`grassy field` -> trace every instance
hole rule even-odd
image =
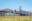
[[[32,21],[32,16],[0,16],[0,21]]]

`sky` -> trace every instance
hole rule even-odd
[[[32,0],[0,0],[0,10],[4,9],[8,9],[8,8],[13,10],[17,9],[15,10],[19,11],[19,6],[21,6],[21,10],[28,11],[32,11]]]

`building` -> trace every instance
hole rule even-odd
[[[8,9],[5,9],[0,11],[0,16],[18,16],[20,14],[16,14],[16,12],[12,10]]]
[[[25,11],[21,10],[21,6],[19,9],[19,11],[8,9],[6,9],[0,10],[0,16],[32,16],[32,12]]]
[[[8,9],[3,9],[5,10],[0,10],[0,16],[19,16],[19,11]],[[32,12],[24,11],[21,10],[21,12],[20,16],[32,16]]]

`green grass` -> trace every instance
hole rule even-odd
[[[32,15],[31,17],[29,16],[0,16],[0,21],[32,21]]]

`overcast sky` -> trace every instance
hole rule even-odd
[[[14,10],[15,8],[18,12],[19,9],[20,4],[21,5],[21,9],[27,11],[32,11],[32,0],[0,0],[0,10],[3,9],[8,8]]]

